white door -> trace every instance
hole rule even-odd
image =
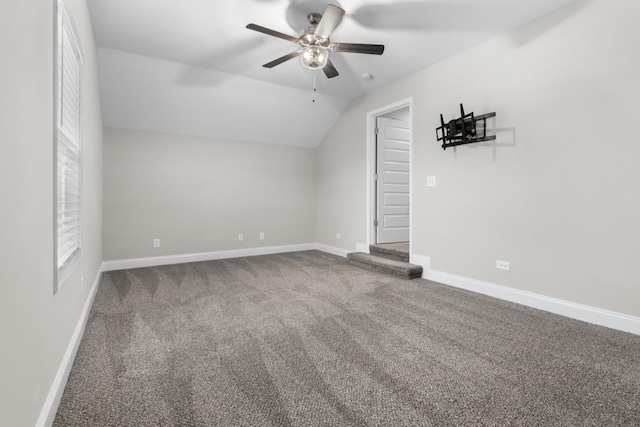
[[[376,167],[377,227],[377,243],[407,242],[410,238],[410,132],[408,122],[394,119],[379,117],[377,121],[377,163]]]

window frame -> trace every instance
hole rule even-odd
[[[55,6],[53,88],[53,118],[54,122],[53,149],[53,222],[54,246],[53,250],[54,270],[54,293],[56,293],[71,275],[78,263],[82,252],[82,174],[82,92],[84,56],[79,36],[69,7],[65,4],[65,0],[55,0]],[[59,207],[62,202],[74,204],[78,206],[71,210],[73,220],[78,222],[67,230],[70,234],[71,252],[65,250],[66,256],[61,262],[59,249],[61,227]],[[68,166],[63,169],[60,167],[63,160]],[[64,184],[67,175],[70,182],[69,186]],[[71,104],[64,103],[71,97]],[[70,106],[72,115],[67,115]],[[65,90],[70,87],[71,92]]]

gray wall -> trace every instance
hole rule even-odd
[[[315,242],[314,149],[277,145],[218,140],[169,134],[107,128],[105,132],[104,169],[104,260],[113,260],[308,243]],[[161,248],[153,248],[153,238],[161,238]],[[259,240],[259,232],[265,232],[265,240]],[[244,241],[238,241],[239,233],[244,234]]]
[[[53,295],[53,132],[53,67],[54,1],[4,0],[0,17],[0,38],[2,57],[0,72],[0,118],[0,142],[2,149],[2,166],[0,170],[0,195],[3,205],[1,212],[0,283],[0,424],[17,427],[34,425],[41,411],[101,265],[102,183],[102,130],[94,42],[85,0],[73,0],[69,2],[75,18],[85,55],[83,97],[83,205],[82,256],[74,273],[57,293]]]
[[[351,103],[317,151],[317,241],[351,250],[359,243],[366,243],[366,113],[412,96],[413,100],[413,252],[430,258],[433,270],[449,273],[640,317],[640,289],[634,259],[640,252],[640,199],[638,195],[640,147],[637,136],[637,114],[640,109],[640,57],[636,53],[640,30],[635,20],[640,14],[640,3],[632,0],[607,1],[581,1],[533,23],[400,80]],[[459,102],[475,113],[498,112],[494,125],[497,129],[497,143],[476,144],[443,151],[434,138],[440,112],[449,119],[459,116]],[[510,273],[495,269],[496,259],[511,261]],[[438,187],[426,188],[426,177],[436,175]],[[342,241],[335,239],[335,231],[342,231]]]

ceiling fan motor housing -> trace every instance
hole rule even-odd
[[[324,48],[328,48],[330,44],[330,40],[327,38],[322,38],[318,37],[315,33],[316,27],[312,26],[306,28],[302,31],[298,42],[301,46],[306,47],[311,45],[315,45],[320,46]]]
[[[322,17],[322,15],[318,13],[310,13],[307,15],[307,19],[311,26],[316,27],[320,21]]]

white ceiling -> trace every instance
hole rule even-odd
[[[575,1],[571,0],[441,0],[385,1],[343,0],[339,1],[299,0],[87,0],[98,52],[103,119],[105,126],[164,132],[228,139],[312,147],[316,147],[351,100],[384,85]],[[341,6],[347,13],[331,36],[332,42],[385,44],[385,52],[382,56],[332,52],[330,58],[341,75],[329,80],[321,72],[304,69],[296,58],[270,69],[260,66],[297,49],[297,44],[246,29],[250,22],[294,36],[305,26],[308,12],[323,12],[329,2]],[[373,74],[373,80],[366,82],[360,78],[363,73]],[[313,92],[315,77],[317,92]]]

